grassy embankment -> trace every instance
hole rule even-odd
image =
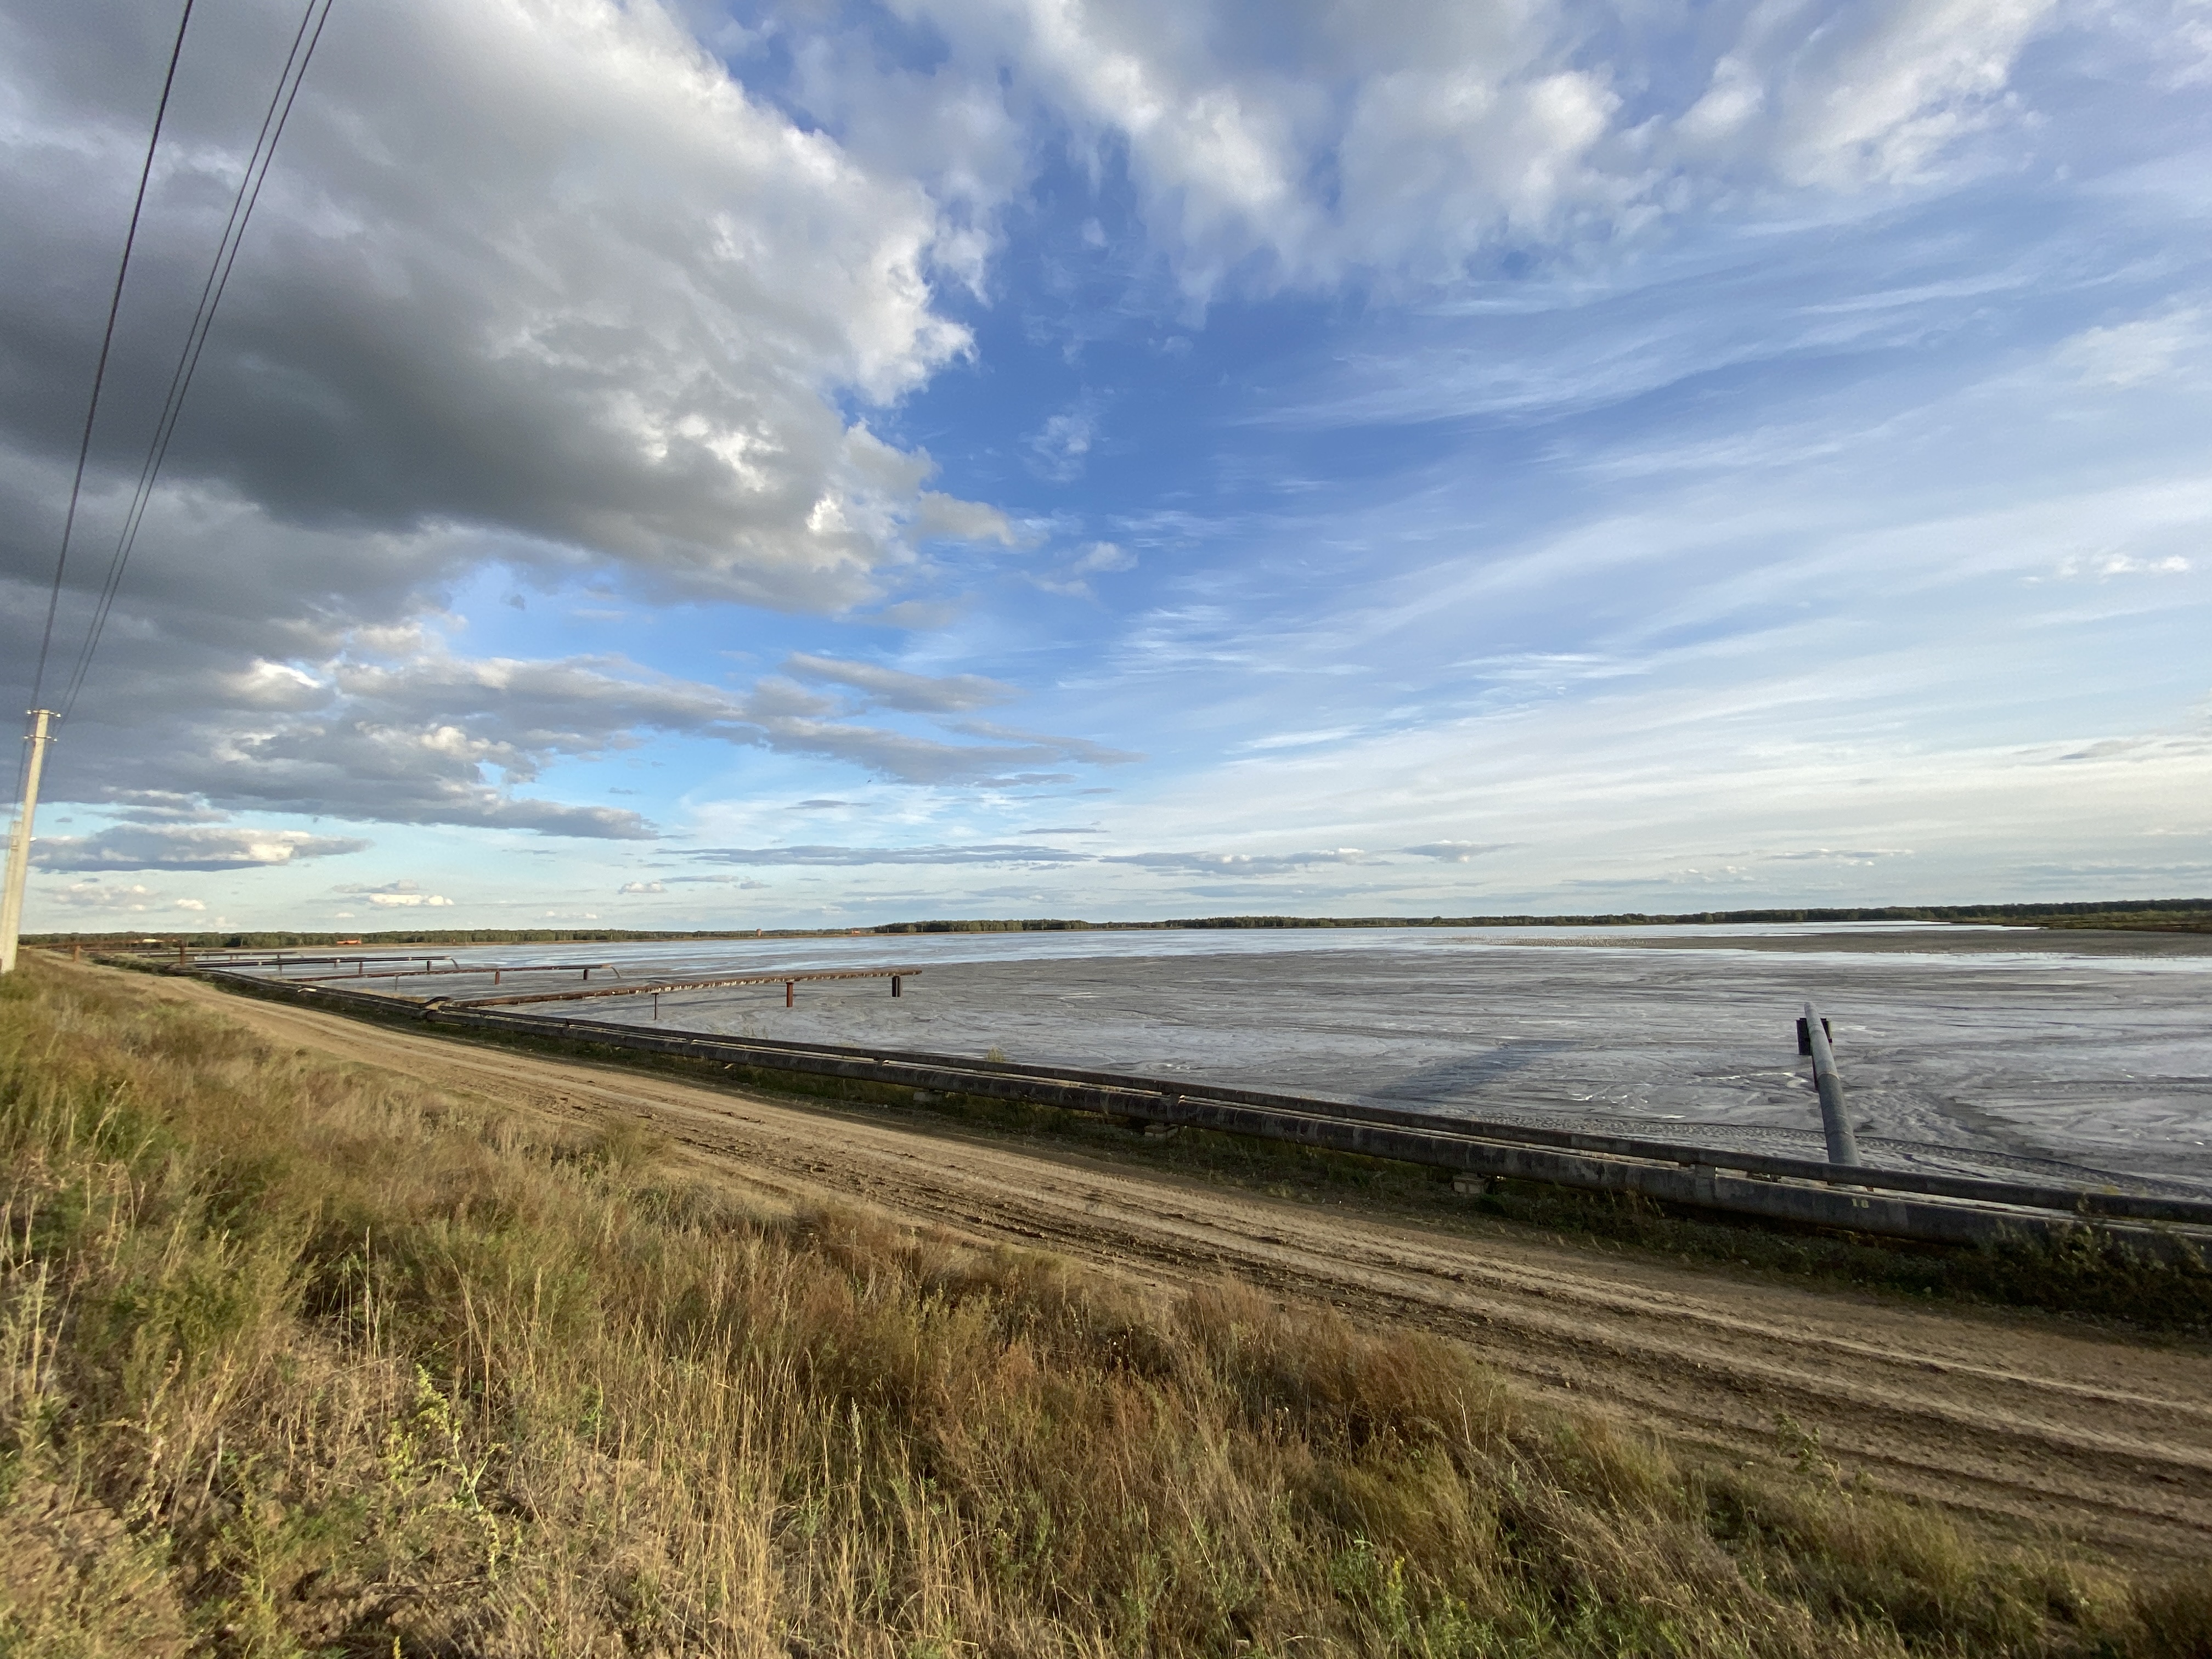
[[[386,1075],[274,1050],[218,1017],[156,1003],[125,981],[38,961],[0,984],[0,1120],[8,1175],[0,1257],[0,1653],[402,1654],[1282,1652],[2188,1655],[2212,1643],[2212,1597],[2199,1581],[2131,1582],[2119,1569],[1996,1547],[1838,1476],[1804,1435],[1771,1471],[1698,1468],[1643,1439],[1518,1401],[1461,1350],[1418,1337],[1367,1335],[1313,1310],[1283,1310],[1232,1285],[1157,1300],[1054,1262],[834,1212],[797,1213],[676,1179],[631,1127],[570,1145]]]
[[[939,1099],[927,1115],[996,1135],[1048,1144],[1224,1186],[1418,1217],[1421,1223],[1470,1234],[1534,1230],[1592,1245],[1898,1296],[2028,1309],[2166,1338],[2212,1335],[2212,1267],[2191,1255],[2157,1255],[2086,1225],[2057,1243],[2023,1238],[1978,1246],[1915,1243],[1704,1213],[1631,1194],[1581,1191],[1531,1181],[1498,1180],[1480,1198],[1455,1192],[1446,1170],[1195,1129],[1156,1142],[1072,1110],[977,1099]],[[750,1079],[756,1087],[792,1092],[794,1077],[761,1073]]]

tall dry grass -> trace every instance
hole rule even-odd
[[[1812,1446],[1799,1474],[1762,1479],[1689,1467],[1650,1440],[1520,1402],[1462,1350],[1413,1335],[1379,1336],[1231,1284],[1157,1299],[1038,1255],[984,1249],[854,1213],[782,1211],[673,1176],[651,1136],[628,1121],[568,1144],[386,1074],[273,1050],[221,1018],[159,1003],[119,977],[38,961],[0,985],[0,1652],[49,1655],[1416,1653],[1765,1655],[2203,1653],[2212,1609],[2190,1584],[2142,1588],[2063,1559],[1992,1552],[1938,1517],[1837,1483]]]

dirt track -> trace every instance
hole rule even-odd
[[[1547,1242],[1524,1231],[1471,1237],[1333,1206],[1276,1200],[950,1133],[910,1130],[867,1115],[802,1107],[615,1067],[544,1059],[238,997],[191,981],[163,981],[159,991],[216,1008],[279,1042],[388,1069],[532,1114],[575,1120],[612,1112],[642,1117],[696,1156],[751,1183],[804,1200],[834,1194],[988,1238],[1022,1242],[1160,1282],[1231,1273],[1287,1297],[1326,1301],[1363,1320],[1418,1326],[1463,1341],[1532,1393],[1595,1407],[1736,1457],[1773,1456],[1778,1413],[1818,1431],[1827,1455],[1882,1483],[2019,1529],[2055,1529],[2118,1553],[2212,1559],[2212,1364],[2200,1348],[2110,1341],[1998,1314],[1923,1311],[1851,1294],[1814,1291]]]

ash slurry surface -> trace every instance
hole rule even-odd
[[[1297,1092],[1461,1117],[1595,1129],[1819,1158],[1821,1136],[1808,1066],[1795,1054],[1794,1018],[1808,998],[1831,1019],[1851,1118],[1869,1162],[1996,1175],[2064,1177],[2074,1164],[2130,1173],[2153,1190],[2212,1191],[2212,940],[2184,936],[1830,924],[1650,929],[1362,929],[919,935],[482,949],[457,953],[459,961],[611,962],[629,978],[900,964],[927,968],[894,1001],[883,981],[802,982],[788,1011],[780,985],[663,995],[659,1024],[701,1032],[1007,1058]],[[643,998],[538,1005],[532,1012],[648,1024],[653,1011]],[[473,975],[381,982],[405,995],[489,995]],[[567,988],[556,975],[532,975],[524,989]]]

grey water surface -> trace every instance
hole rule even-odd
[[[919,970],[894,1000],[883,980],[801,982],[789,1010],[781,985],[663,994],[659,1024],[705,1032],[1012,1059],[1269,1088],[1462,1117],[1561,1125],[1820,1156],[1817,1103],[1793,1036],[1799,1006],[1810,998],[1832,1022],[1850,1115],[1870,1159],[2024,1175],[2073,1164],[2134,1174],[2159,1187],[2212,1191],[2212,938],[1833,924],[1654,929],[1350,929],[957,934],[477,948],[457,961],[612,962],[627,980],[892,965]],[[651,1024],[649,1000],[626,997],[540,1005],[531,1011]],[[404,994],[489,995],[489,975],[397,981]]]

